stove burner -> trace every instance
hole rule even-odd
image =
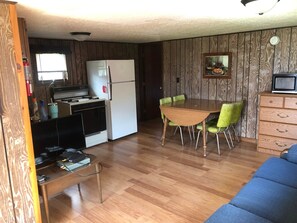
[[[93,97],[91,96],[82,96],[82,98],[91,99]]]
[[[79,100],[77,99],[67,98],[69,99],[61,99],[61,101],[68,102],[79,102]]]
[[[99,97],[95,96],[82,96],[82,98],[86,98],[90,100],[95,99],[99,99]]]

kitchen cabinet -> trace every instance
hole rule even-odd
[[[259,126],[258,127],[258,143],[257,147],[258,151],[267,153],[275,155],[280,155],[281,151],[288,148],[293,144],[297,143],[297,95],[287,94],[274,94],[265,92],[260,94]]]

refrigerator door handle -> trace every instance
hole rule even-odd
[[[112,84],[111,75],[110,66],[107,66],[107,70],[108,80],[108,84],[107,82],[108,86],[108,96],[109,100],[112,100],[112,86],[111,82]]]

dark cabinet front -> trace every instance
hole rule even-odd
[[[106,120],[105,105],[105,101],[101,101],[99,102],[87,103],[83,104],[73,105],[71,106],[72,114],[76,114],[78,113],[82,114],[85,133],[86,136],[106,130]]]

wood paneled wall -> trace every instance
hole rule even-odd
[[[71,52],[67,59],[68,73],[69,79],[62,85],[84,85],[88,84],[87,80],[86,61],[91,60],[114,59],[135,59],[136,90],[138,91],[139,70],[138,63],[138,44],[122,43],[112,43],[104,42],[88,41],[80,42],[72,40],[41,39],[37,38],[29,38],[29,43],[31,48],[37,45],[42,46],[48,47],[63,48],[68,48]],[[48,84],[38,84],[34,83],[34,93],[38,100],[45,100],[46,104],[50,101],[50,97],[49,93]],[[34,63],[34,54],[31,53],[32,68],[33,76],[36,77],[36,71]],[[138,96],[136,100],[139,100]]]
[[[22,63],[20,43],[15,5],[0,3],[0,55],[1,59],[0,68],[0,151],[0,174],[1,178],[0,187],[0,222],[5,222],[9,223],[16,222],[35,222],[33,198],[32,193],[32,187],[30,179],[30,169],[27,148],[28,142],[26,136],[25,123],[29,123],[28,116],[25,110],[29,111],[27,104],[24,104],[25,86],[24,75]],[[25,113],[27,120],[24,120]],[[22,82],[23,87],[19,86]],[[36,184],[36,174],[35,176],[35,182]]]
[[[271,90],[272,73],[297,71],[297,27],[289,27],[287,28],[282,28],[249,32],[186,39],[167,41],[163,41],[163,74],[164,96],[172,96],[178,94],[185,93],[187,97],[194,98],[224,100],[236,101],[241,100],[245,100],[245,105],[239,129],[241,130],[241,137],[256,138],[257,133],[258,113],[258,93]],[[203,66],[203,61],[202,54],[211,52],[232,52],[232,79],[206,79],[202,78]],[[268,42],[273,35],[278,35],[281,41],[278,45],[273,46]],[[176,81],[179,77],[179,82]]]
[[[196,98],[234,101],[245,100],[245,105],[239,129],[242,137],[252,138],[256,138],[257,133],[258,113],[258,93],[271,90],[271,81],[272,73],[297,71],[297,27],[281,28],[248,32],[195,38],[167,41],[163,41],[163,82],[164,96],[172,96],[178,94],[185,93],[187,97]],[[30,45],[65,46],[69,47],[71,51],[71,58],[68,62],[69,68],[69,80],[65,82],[65,85],[87,84],[86,66],[85,63],[88,60],[103,59],[134,59],[136,66],[136,89],[139,93],[139,66],[138,44],[118,43],[94,42],[91,41],[81,42],[70,40],[36,39],[32,37],[29,41]],[[231,52],[232,56],[231,79],[206,79],[202,78],[203,67],[203,53],[208,53],[211,52]],[[35,93],[38,99],[43,99],[49,101],[48,85],[35,85]],[[278,35],[282,41],[277,45],[273,46],[269,43],[269,39],[274,35]],[[139,94],[137,94],[137,102],[139,102]]]

